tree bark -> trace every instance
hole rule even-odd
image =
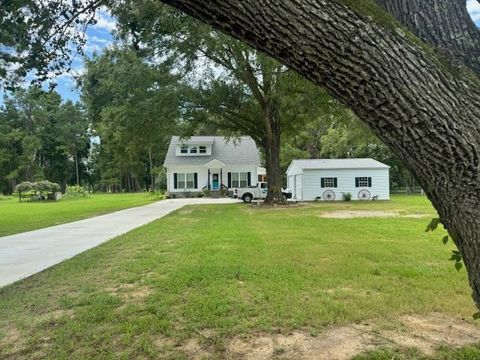
[[[151,147],[150,146],[148,150],[149,160],[150,180],[150,190],[153,191],[155,190],[155,181],[153,169],[153,164]]]
[[[399,157],[419,180],[453,238],[464,259],[476,304],[480,307],[480,154],[480,87],[478,78],[452,73],[450,67],[396,26],[376,19],[375,14],[359,14],[337,0],[262,0],[164,0],[164,1],[273,56],[314,82],[327,88],[332,95],[354,110],[359,116]]]
[[[75,163],[76,177],[76,184],[77,186],[80,185],[79,172],[78,155],[78,153],[76,143],[75,144],[74,148],[75,156],[74,154],[75,159]]]
[[[266,166],[268,186],[268,192],[264,203],[270,204],[279,203],[283,203],[284,201],[282,193],[282,175],[280,165],[281,132],[280,120],[278,117],[278,104],[272,101],[267,101],[264,109],[265,127],[266,133],[264,149],[266,160]]]
[[[424,41],[442,50],[448,50],[457,58],[472,69],[478,75],[480,75],[480,31],[474,23],[466,9],[466,0],[375,0],[385,9],[416,35]]]

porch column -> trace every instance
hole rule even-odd
[[[223,183],[223,170],[221,167],[220,172],[220,189],[222,189]]]
[[[210,179],[210,169],[208,169],[208,177],[207,175],[208,181],[208,190],[211,190]]]

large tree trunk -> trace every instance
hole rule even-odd
[[[278,117],[278,105],[271,101],[266,104],[264,111],[266,134],[266,136],[264,148],[266,160],[266,166],[268,186],[268,192],[264,202],[268,204],[279,203],[283,203],[282,186],[282,174],[280,166],[281,131],[280,119]]]
[[[477,73],[480,74],[480,31],[474,23],[466,9],[466,0],[375,0],[412,32],[426,42],[437,47],[441,50],[447,50]]]
[[[74,151],[75,153],[74,158],[75,162],[76,180],[76,185],[79,186],[80,184],[79,168],[78,159],[78,153],[76,144],[75,143]]]
[[[333,96],[352,108],[359,116],[404,162],[417,177],[455,241],[465,261],[475,302],[480,308],[480,120],[480,87],[478,78],[451,72],[450,67],[383,17],[375,14],[359,14],[337,0],[313,0],[309,1],[281,0],[163,0],[168,3],[270,54],[313,81],[327,88]]]

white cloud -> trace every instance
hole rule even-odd
[[[472,18],[475,22],[479,22],[480,20],[480,3],[476,0],[467,0],[467,8]]]
[[[99,44],[105,44],[109,42],[106,39],[102,38],[100,38],[96,36],[95,35],[91,36],[87,34],[87,41]]]
[[[109,32],[115,31],[116,27],[116,22],[115,20],[106,9],[101,9],[96,15],[96,19],[97,21],[95,25],[93,25],[93,28],[106,30]]]

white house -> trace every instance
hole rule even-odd
[[[287,174],[288,188],[292,190],[292,198],[301,201],[326,200],[343,200],[343,194],[350,193],[352,196],[352,200],[367,200],[372,199],[387,200],[390,198],[389,183],[389,166],[370,158],[362,159],[325,159],[303,160],[293,160],[287,170]]]
[[[253,139],[249,137],[242,137],[229,140],[223,137],[213,136],[195,136],[184,139],[173,135],[164,163],[167,171],[167,190],[175,196],[186,196],[201,192],[207,188],[212,192],[219,192],[222,188],[229,191],[235,188],[257,185],[258,178],[262,179],[265,174],[265,169],[260,167],[260,159],[257,147]]]

